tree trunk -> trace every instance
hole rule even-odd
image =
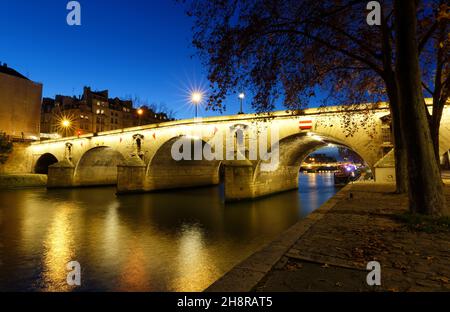
[[[416,6],[414,1],[394,0],[394,11],[396,23],[396,79],[398,90],[401,118],[407,153],[408,187],[409,204],[412,212],[437,215],[450,215],[450,211],[446,207],[443,186],[438,165],[436,161],[430,130],[423,100],[416,36]]]
[[[406,147],[404,141],[403,133],[401,125],[401,120],[398,96],[397,87],[395,80],[394,73],[390,72],[386,83],[389,100],[389,104],[391,119],[391,123],[393,131],[394,139],[395,175],[396,173],[396,193],[406,193],[408,189],[407,177],[407,156]]]
[[[397,107],[391,110],[391,115],[397,114],[398,116],[396,120],[392,119],[392,123],[394,136],[394,150],[395,162],[396,184],[396,193],[405,193],[408,191],[408,187],[407,158],[407,152],[405,144],[403,137],[402,129],[398,122],[400,118],[400,111],[394,112],[394,110],[399,110],[399,108]]]
[[[396,193],[407,193],[407,162],[405,144],[401,124],[401,120],[397,87],[392,62],[392,43],[391,36],[384,10],[382,10],[381,37],[382,35],[383,67],[384,72],[383,79],[384,79],[389,100],[389,104],[392,130],[394,137],[394,151],[395,165],[396,187]]]
[[[447,99],[441,98],[444,88],[442,80],[443,73],[446,62],[445,52],[442,45],[445,41],[447,36],[447,26],[445,22],[441,22],[438,28],[438,41],[436,57],[436,65],[434,86],[432,115],[430,118],[430,127],[433,144],[435,152],[435,156],[437,160],[438,164],[440,164],[439,141],[439,137],[440,125],[444,107]],[[440,0],[440,5],[444,5],[444,2]]]
[[[439,132],[441,116],[435,116],[434,114],[438,114],[440,113],[436,112],[432,115],[432,120],[430,124],[430,129],[435,155],[436,160],[440,169],[440,162],[439,143]]]

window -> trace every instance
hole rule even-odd
[[[391,130],[389,126],[383,126],[382,129],[382,139],[383,143],[391,143]]]

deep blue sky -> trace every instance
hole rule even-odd
[[[66,7],[69,0],[0,0],[0,60],[33,80],[44,84],[43,97],[53,97],[57,94],[70,95],[80,95],[84,86],[91,86],[93,90],[109,89],[111,97],[137,97],[150,103],[163,103],[175,112],[178,119],[193,117],[194,109],[188,103],[188,89],[201,87],[207,90],[206,70],[202,65],[191,43],[192,20],[185,13],[185,6],[173,0],[80,0],[82,26],[69,26],[66,22],[68,11]],[[227,110],[224,114],[235,114],[239,109],[238,97],[233,95],[226,100]],[[200,110],[200,116],[218,115],[216,112]],[[246,98],[244,106],[250,107],[251,98]],[[249,108],[243,109],[248,112]]]
[[[82,26],[68,26],[66,22],[68,0],[0,0],[0,60],[35,81],[44,83],[44,96],[52,97],[56,94],[73,95],[81,94],[84,84],[97,90],[109,89],[112,97],[138,96],[143,100],[158,103],[164,103],[175,111],[177,118],[193,117],[193,109],[187,105],[187,89],[191,86],[207,85],[206,74],[191,44],[191,31],[192,21],[184,12],[185,8],[174,0],[81,0]],[[227,114],[234,114],[238,109],[238,100],[233,96],[227,100]],[[202,116],[218,114],[214,112],[200,112]]]

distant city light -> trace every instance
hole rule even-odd
[[[141,108],[137,110],[138,115],[143,115],[144,112],[143,109],[141,109]]]

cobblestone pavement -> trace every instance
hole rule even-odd
[[[394,187],[388,184],[358,183],[348,188],[340,194],[341,198],[327,213],[304,233],[256,287],[255,291],[419,291],[450,291],[450,231],[441,231],[431,234],[423,232],[412,231],[395,216],[407,211],[407,197],[393,193]],[[366,264],[373,259],[381,263],[381,286],[368,286],[366,282],[367,271]],[[450,185],[446,186],[447,203],[450,204]]]

